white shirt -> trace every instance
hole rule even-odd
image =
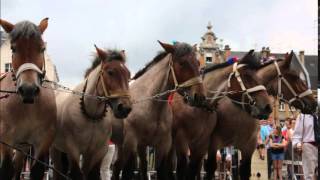
[[[314,132],[314,122],[313,117],[312,115],[302,114],[297,118],[296,123],[296,125],[293,133],[292,140],[293,146],[295,147],[297,143],[313,142],[315,141]]]

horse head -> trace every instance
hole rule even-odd
[[[201,107],[205,99],[204,90],[200,76],[199,68],[200,64],[196,57],[196,44],[193,47],[188,44],[184,43],[176,43],[174,45],[163,43],[159,41],[160,44],[164,49],[167,53],[171,55],[169,63],[171,75],[168,80],[170,84],[174,85],[178,93],[182,95],[187,103],[192,106],[196,106]]]
[[[46,29],[48,25],[48,18],[44,18],[38,26],[28,21],[23,21],[18,23],[14,25],[4,20],[0,19],[0,23],[3,28],[9,35],[11,41],[12,59],[12,64],[14,76],[15,76],[17,92],[21,96],[24,103],[34,103],[34,99],[40,92],[40,87],[45,74],[44,67],[45,69],[45,57],[44,59],[45,44],[42,39],[42,35]]]

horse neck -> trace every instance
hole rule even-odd
[[[133,95],[137,100],[144,97],[149,97],[158,94],[167,90],[169,90],[172,85],[168,83],[169,71],[169,59],[171,58],[169,55],[164,58],[166,59],[161,60],[156,64],[154,65],[146,72],[133,83],[131,84],[130,88]],[[161,98],[165,99],[170,95],[168,94],[164,96]],[[157,103],[154,101],[148,101],[148,103]],[[165,103],[159,103],[162,104],[167,104]]]
[[[203,83],[206,90],[209,91],[222,91],[227,87],[227,83],[229,76],[229,75],[232,71],[232,66],[230,66],[223,68],[214,70],[210,72],[209,72],[205,75]]]
[[[219,105],[217,110],[218,116],[218,128],[223,129],[225,129],[217,131],[220,133],[218,137],[224,138],[222,140],[222,141],[229,142],[231,141],[233,146],[238,146],[240,150],[243,150],[243,148],[246,143],[243,143],[244,139],[248,141],[256,136],[256,133],[258,125],[258,121],[233,103],[229,98],[226,97],[219,101]],[[229,136],[228,133],[231,133],[232,137]],[[247,127],[244,129],[239,127]]]
[[[99,78],[100,73],[101,65],[99,65],[90,73],[85,81],[86,85],[85,94],[95,95],[99,95],[97,93],[97,85]],[[84,105],[88,113],[103,113],[105,109],[104,108],[105,103],[93,98],[88,97],[84,97]]]

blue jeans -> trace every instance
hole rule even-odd
[[[272,153],[271,151],[271,159],[274,160],[284,160],[284,152],[280,153]]]

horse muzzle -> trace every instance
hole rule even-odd
[[[111,107],[113,111],[115,117],[121,119],[126,118],[128,116],[132,109],[131,104],[132,103],[127,103],[123,102],[125,103],[120,102],[116,103],[118,102],[111,102]]]
[[[272,112],[272,108],[270,104],[266,104],[266,105],[257,106],[253,106],[251,107],[251,111],[250,115],[255,118],[260,119],[268,119],[269,116]]]
[[[24,83],[20,85],[17,90],[18,94],[21,96],[23,103],[28,104],[33,104],[34,102],[35,97],[39,94],[40,90],[40,88],[39,86],[35,84]]]
[[[303,106],[302,104],[301,112],[304,114],[311,114],[315,113],[318,105],[316,101],[309,101],[309,102],[302,100]]]

